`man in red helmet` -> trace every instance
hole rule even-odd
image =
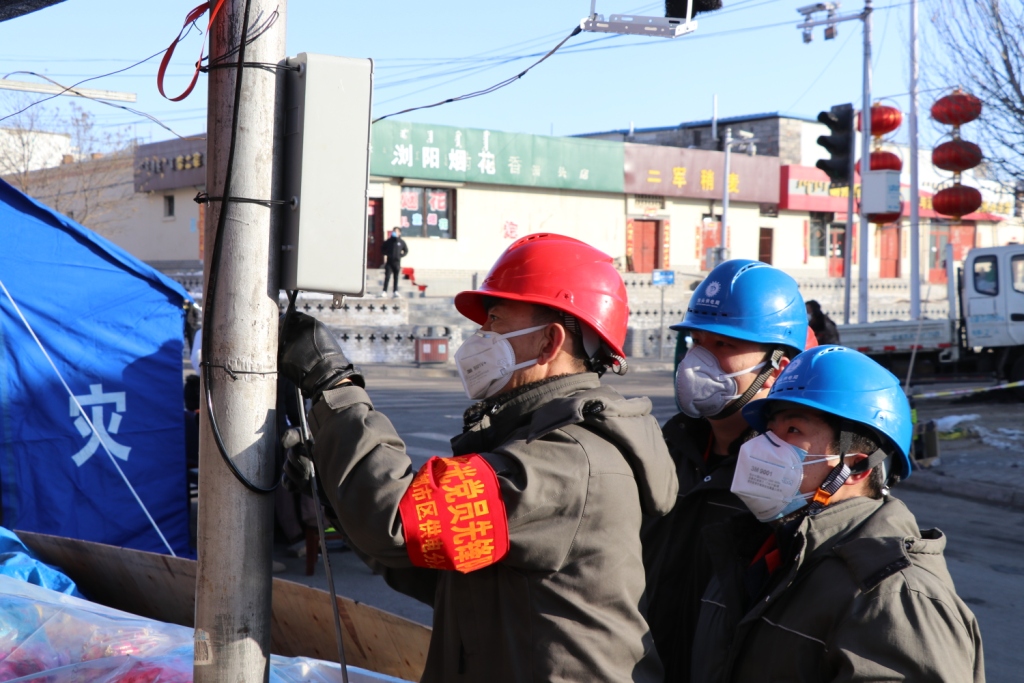
[[[456,362],[468,396],[481,400],[465,412],[463,433],[452,439],[453,457],[433,458],[416,473],[391,422],[374,410],[361,377],[348,362],[333,335],[311,317],[293,313],[283,323],[279,368],[315,402],[310,414],[317,474],[348,540],[360,552],[383,567],[389,585],[434,606],[434,628],[423,681],[662,681],[662,670],[643,615],[644,572],[639,534],[642,515],[664,515],[676,501],[676,472],[646,398],[628,400],[599,382],[606,368],[625,369],[622,353],[628,310],[624,285],[608,256],[582,242],[558,235],[538,234],[516,241],[498,260],[479,289],[458,294],[456,308],[482,327],[456,352]],[[305,462],[288,464],[293,478],[309,477]]]

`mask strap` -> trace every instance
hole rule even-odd
[[[784,349],[778,348],[771,352],[770,360],[758,364],[764,367],[747,390],[720,412],[708,419],[724,419],[734,414],[749,402],[763,386],[773,371],[779,367],[779,363],[784,354]],[[727,376],[735,376],[752,370],[747,370],[739,373],[734,373]]]
[[[831,498],[844,484],[851,474],[850,468],[846,465],[844,456],[840,456],[840,461],[830,472],[815,493],[812,500],[808,505],[808,513],[813,515],[825,508],[830,502]]]
[[[502,339],[506,339],[527,334],[546,328],[548,326],[545,324],[531,327],[501,335],[499,335]]]

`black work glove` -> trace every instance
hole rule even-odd
[[[292,427],[285,431],[281,438],[282,446],[287,450],[287,457],[283,469],[282,483],[288,491],[297,494],[312,496],[312,489],[311,482],[316,476],[319,503],[324,509],[328,524],[340,529],[340,524],[337,520],[338,516],[329,500],[319,477],[314,471],[313,461],[306,444],[302,439],[298,428]]]
[[[283,468],[283,474],[282,483],[289,492],[300,494],[311,495],[311,489],[310,482],[314,473],[314,469],[312,461],[298,429],[293,427],[285,431],[281,438],[282,446],[286,449],[287,455]]]
[[[365,386],[363,377],[355,371],[353,366],[344,354],[336,339],[323,323],[304,313],[294,311],[283,316],[280,322],[278,364],[280,373],[299,386],[305,397],[315,400],[326,390],[346,378],[361,387]]]

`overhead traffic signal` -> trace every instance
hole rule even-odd
[[[833,186],[851,185],[852,180],[850,170],[851,155],[854,136],[854,110],[852,104],[843,104],[832,107],[830,111],[819,113],[817,120],[829,127],[832,135],[823,135],[818,137],[817,144],[825,148],[832,157],[828,159],[819,159],[815,165],[830,177]]]

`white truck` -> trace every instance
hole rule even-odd
[[[1024,380],[1024,245],[1012,244],[1006,246],[971,249],[959,273],[953,273],[952,247],[947,248],[947,282],[949,301],[948,319],[909,321],[886,321],[838,326],[842,345],[864,352],[890,369],[902,379],[906,376],[913,355],[913,376],[986,373],[998,379],[1013,382]],[[1024,399],[1024,390],[1017,389],[1018,396]]]

